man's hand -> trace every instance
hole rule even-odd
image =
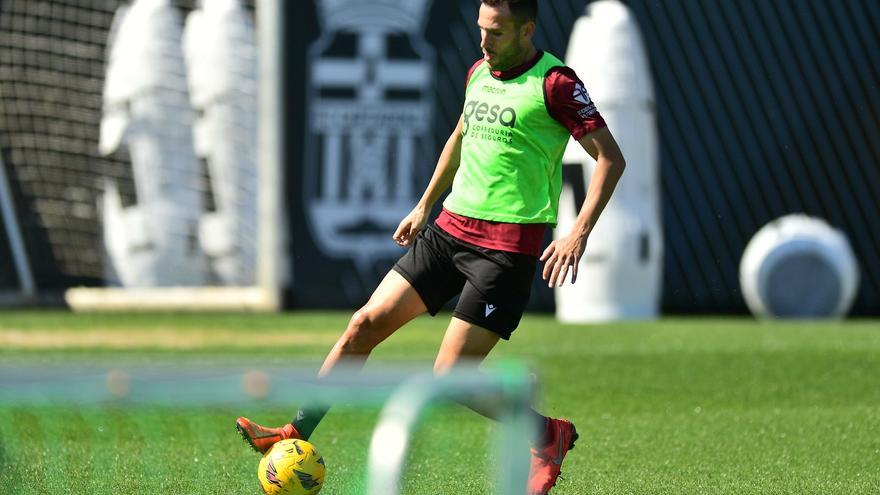
[[[542,278],[549,281],[548,286],[552,288],[556,286],[562,286],[570,269],[572,285],[576,282],[579,262],[584,252],[586,245],[586,238],[575,234],[574,233],[553,241],[545,250],[539,260],[546,262],[542,272]]]
[[[415,239],[418,232],[422,230],[427,222],[427,216],[423,208],[416,206],[400,223],[392,237],[395,242],[402,247],[406,247],[412,244]]]

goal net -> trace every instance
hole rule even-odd
[[[276,308],[279,266],[260,267],[261,259],[274,263],[271,249],[283,228],[268,184],[276,185],[277,159],[272,118],[259,112],[260,98],[271,94],[272,78],[258,77],[272,57],[258,57],[272,36],[257,32],[255,24],[270,30],[275,22],[259,23],[259,16],[281,7],[279,0],[5,0],[0,3],[0,159],[5,173],[0,176],[0,255],[13,262],[0,264],[0,294],[22,293],[40,299],[62,295],[76,308],[173,308],[234,306]]]

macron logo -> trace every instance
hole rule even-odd
[[[490,304],[486,304],[485,313],[485,317],[488,317],[498,308],[494,305]]]

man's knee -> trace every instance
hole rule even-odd
[[[434,364],[434,375],[438,376],[442,376],[447,374],[453,370],[455,363],[451,361],[445,361],[437,360]]]
[[[364,307],[354,313],[351,318],[342,339],[342,348],[344,352],[354,354],[367,354],[371,352],[379,342],[376,335],[375,328],[375,319],[367,307]]]

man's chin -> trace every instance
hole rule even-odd
[[[503,71],[507,69],[503,65],[498,63],[500,62],[496,57],[488,58],[484,57],[484,59],[491,70],[496,71]]]

